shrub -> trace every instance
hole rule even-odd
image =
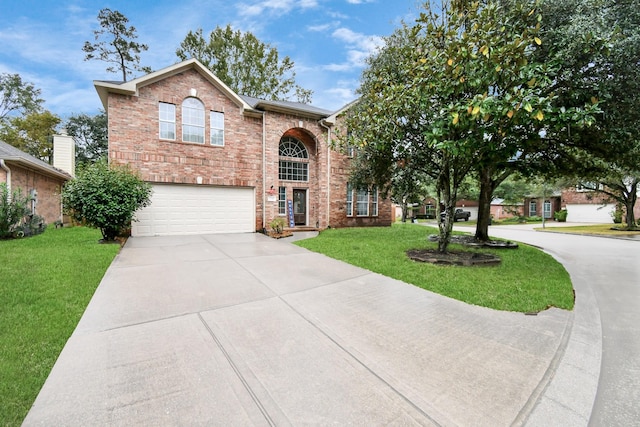
[[[615,224],[620,224],[622,223],[623,211],[621,204],[617,204],[615,210],[612,211],[611,214],[612,219]]]
[[[286,224],[285,218],[281,217],[275,217],[269,224],[270,227],[274,233],[278,234],[282,233],[283,230]]]
[[[13,236],[14,232],[18,231],[19,224],[23,217],[29,213],[27,206],[28,200],[27,196],[23,196],[21,190],[18,189],[11,194],[6,183],[0,183],[0,238],[8,238]]]
[[[554,213],[554,219],[559,222],[566,222],[567,217],[568,213],[566,209],[563,209]]]
[[[76,221],[101,230],[104,241],[113,241],[123,228],[129,227],[136,211],[150,203],[151,188],[149,184],[143,181],[128,167],[120,166],[110,166],[104,160],[88,166],[79,172],[77,178],[67,183],[62,192],[63,205],[66,213]]]

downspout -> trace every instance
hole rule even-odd
[[[10,168],[6,165],[4,159],[0,159],[0,168],[4,170],[6,173],[6,181],[9,197],[11,197],[11,172]]]
[[[266,111],[262,111],[262,148],[263,152],[262,177],[262,231],[263,233],[266,229],[266,174],[267,176],[266,167]]]
[[[327,130],[327,184],[327,218],[327,222],[326,227],[328,228],[330,225],[331,208],[330,204],[331,196],[331,182],[330,178],[331,174],[331,128],[324,124],[324,119],[321,119],[318,123]]]

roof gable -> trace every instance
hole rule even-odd
[[[194,69],[239,107],[249,112],[254,111],[252,107],[241,97],[232,90],[196,59],[190,59],[126,82],[102,81],[94,80],[94,85],[98,93],[104,108],[108,112],[108,93],[115,93],[134,96],[138,94],[140,88],[165,79],[183,72],[190,69]]]

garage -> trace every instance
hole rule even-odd
[[[152,188],[151,204],[137,212],[135,217],[137,221],[132,222],[132,236],[151,236],[255,232],[255,202],[254,189],[247,187],[227,187],[155,184]]]
[[[567,222],[588,223],[614,223],[610,212],[613,212],[615,208],[615,204],[600,205],[602,204],[566,204],[567,214]]]

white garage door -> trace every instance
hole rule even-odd
[[[566,204],[567,212],[567,222],[590,223],[613,223],[613,220],[610,213],[615,209],[615,205],[611,204],[606,205],[596,204]]]
[[[253,188],[174,185],[164,185],[158,184],[153,186],[153,193],[151,197],[151,204],[136,213],[136,220],[132,224],[132,236],[174,235],[255,232],[255,200]]]

